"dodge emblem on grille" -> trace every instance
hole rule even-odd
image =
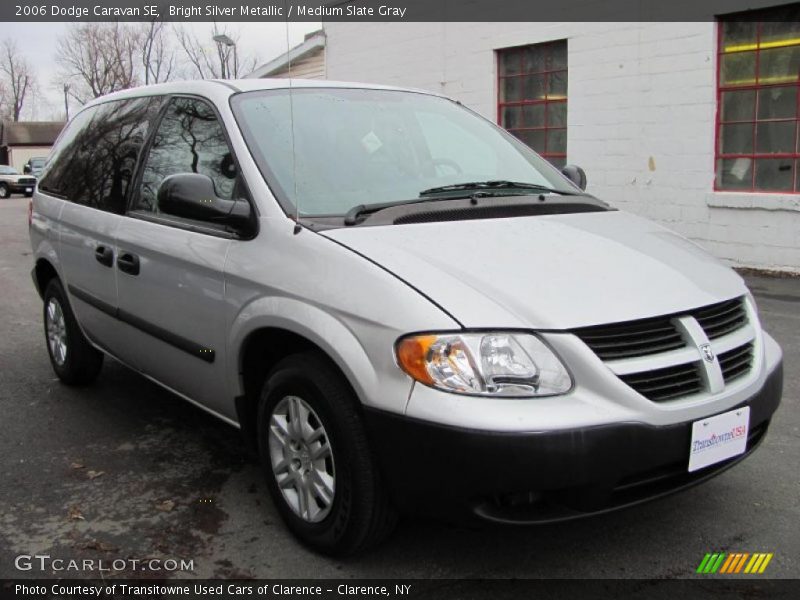
[[[703,344],[698,347],[704,359],[708,362],[713,362],[715,357],[713,350],[710,344]]]

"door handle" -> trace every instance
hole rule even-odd
[[[111,248],[101,245],[96,247],[95,252],[95,257],[98,262],[107,267],[111,267],[113,264],[113,251]]]
[[[131,275],[138,275],[140,271],[140,263],[139,258],[137,255],[127,252],[122,252],[117,259],[117,265],[120,271],[122,271]]]

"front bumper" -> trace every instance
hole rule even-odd
[[[370,409],[365,410],[371,441],[395,505],[402,511],[460,518],[470,516],[492,521],[514,523],[539,523],[571,519],[616,509],[652,499],[695,485],[718,474],[749,455],[764,438],[771,418],[780,403],[783,382],[782,365],[780,361],[768,375],[762,387],[737,406],[750,405],[750,431],[745,454],[692,473],[687,472],[692,421],[660,426],[629,422],[565,430],[525,433],[493,432],[445,426]]]

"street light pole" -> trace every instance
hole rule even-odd
[[[230,50],[223,53],[221,49],[222,44],[228,48],[233,48],[234,60],[234,79],[238,74],[238,59],[236,42],[227,35],[225,34],[219,34],[212,37],[220,49],[222,78],[225,79],[229,72],[227,67],[227,63]]]

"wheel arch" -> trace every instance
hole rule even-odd
[[[253,449],[255,442],[255,423],[260,391],[269,371],[282,359],[293,354],[304,352],[314,352],[325,359],[340,375],[359,400],[359,404],[364,404],[367,392],[376,382],[376,372],[365,351],[354,335],[339,321],[327,313],[297,300],[287,299],[265,299],[270,305],[269,310],[260,314],[270,316],[254,317],[233,327],[229,370],[234,393],[237,419],[249,448]],[[302,316],[302,320],[288,317],[287,313]]]
[[[41,299],[43,299],[45,290],[48,282],[54,278],[60,279],[59,273],[51,261],[46,258],[37,258],[33,272],[34,283]]]

